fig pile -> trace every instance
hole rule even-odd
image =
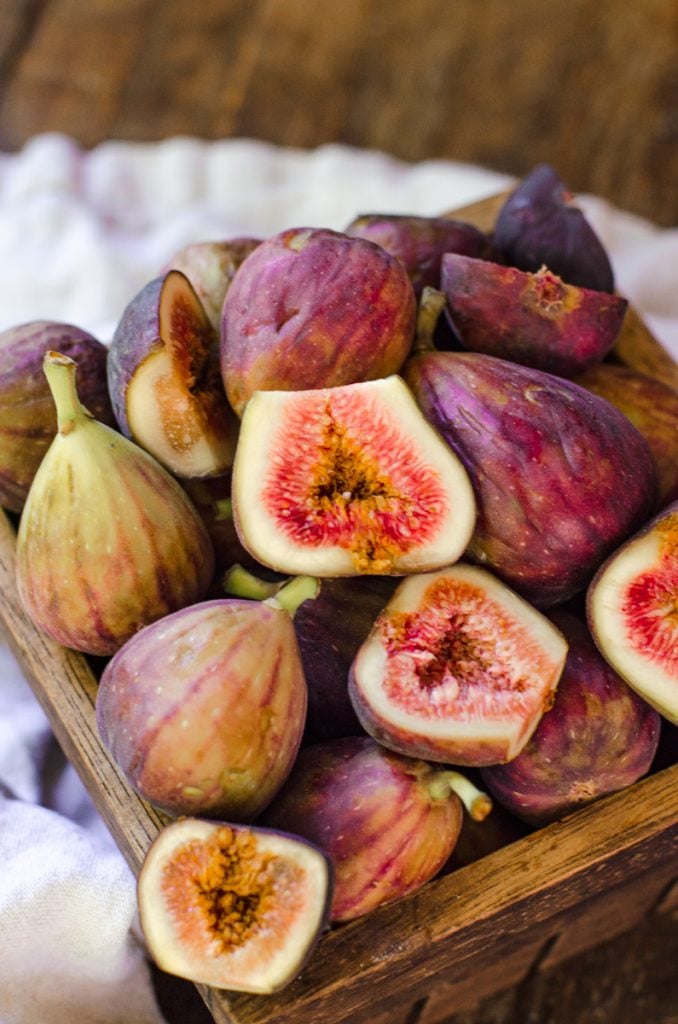
[[[17,546],[18,591],[37,628],[69,648],[109,658],[101,676],[95,715],[102,742],[133,790],[177,821],[160,830],[138,878],[140,915],[150,953],[165,970],[217,987],[259,993],[276,991],[297,975],[324,929],[368,913],[501,843],[631,784],[652,768],[662,717],[678,723],[678,395],[666,385],[615,367],[610,354],[627,312],[605,250],[552,167],[537,167],[506,200],[490,235],[457,220],[371,213],[357,216],[344,232],[294,226],[271,238],[199,243],[178,252],[126,307],[109,349],[74,326],[26,324],[0,335],[0,501],[20,517]],[[481,778],[498,806],[501,827],[480,831],[493,802],[470,778]]]

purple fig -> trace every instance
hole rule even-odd
[[[649,771],[656,752],[660,733],[660,716],[629,687],[599,654],[584,623],[566,612],[558,611],[550,616],[569,642],[568,656],[552,708],[545,714],[523,752],[509,763],[486,768],[481,771],[482,779],[497,801],[522,820],[537,826],[560,818],[582,805],[629,786]]]
[[[369,738],[346,738],[305,748],[300,753],[291,776],[263,818],[265,825],[300,835],[325,850],[334,865],[335,883],[330,919],[347,922],[419,888],[436,875],[451,854],[462,824],[462,800],[473,814],[482,819],[492,807],[488,798],[457,772],[439,768],[386,751]]]
[[[239,424],[226,399],[219,371],[218,338],[192,286],[184,274],[177,270],[172,270],[148,284],[128,304],[115,331],[108,357],[108,384],[114,411],[122,432],[151,454],[176,476],[185,478],[219,476],[232,467]]]
[[[44,355],[51,350],[57,350],[76,361],[78,368],[79,390],[83,403],[97,419],[113,428],[115,421],[106,385],[106,347],[87,332],[69,324],[46,321],[36,321],[10,328],[0,333],[0,505],[14,512],[21,512],[34,476],[57,431],[57,421],[54,403],[43,369]]]
[[[614,275],[607,252],[583,213],[574,203],[572,196],[553,168],[543,163],[524,178],[506,200],[497,217],[493,239],[508,264],[526,271],[536,272],[544,265],[569,284],[610,293],[614,292]]]
[[[422,351],[409,359],[406,376],[423,412],[464,463],[475,484],[479,515],[467,554],[492,569],[529,600],[541,607],[561,603],[585,587],[602,561],[653,513],[656,502],[656,473],[648,444],[627,418],[607,402],[575,384],[552,375],[483,354]]]
[[[225,295],[237,270],[246,257],[256,248],[261,240],[247,237],[243,237],[225,241],[212,241],[191,243],[178,250],[164,267],[163,273],[173,269],[181,271],[191,283],[215,331],[219,334],[221,321],[221,312]]]
[[[133,788],[149,802],[173,815],[194,814],[244,822],[256,816],[269,803],[290,772],[302,737],[306,710],[306,687],[290,613],[316,583],[297,579],[276,597],[263,601],[225,599],[202,602],[166,617],[134,635],[106,666],[101,678],[96,705],[96,718],[102,741]]]
[[[332,870],[328,858],[319,850],[298,837],[284,835],[256,827],[186,818],[162,828],[148,850],[137,882],[140,922],[150,953],[160,968],[177,976],[220,989],[266,994],[282,989],[298,974],[327,924],[332,890]]]
[[[240,416],[253,393],[258,390],[302,390],[334,387],[386,376],[399,370],[410,349],[414,332],[415,295],[401,262],[373,243],[325,229],[291,228],[260,244],[238,270],[224,302],[221,335],[221,366],[225,389],[233,407]]]
[[[471,257],[491,259],[492,246],[488,238],[478,227],[452,218],[386,214],[366,214],[355,218],[345,231],[348,236],[365,238],[380,246],[402,262],[410,278],[415,292],[418,297],[425,286],[439,287],[440,279],[441,259],[444,253],[461,253]]]
[[[447,315],[464,348],[476,352],[482,352],[569,378],[601,360],[611,349],[621,329],[628,302],[619,296],[566,284],[544,266],[534,274],[457,254],[443,256],[440,288],[447,296]]]

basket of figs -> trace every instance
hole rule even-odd
[[[435,1024],[480,998],[675,905],[678,837],[678,369],[617,290],[608,254],[555,171],[544,164],[505,194],[439,217],[364,214],[340,231],[293,226],[272,237],[197,243],[180,250],[128,304],[108,345],[73,325],[43,321],[19,325],[0,334],[0,501],[3,506],[3,620],[13,647],[60,740],[138,878],[139,915],[150,956],[161,970],[196,983],[215,1020],[224,1024],[403,1023]]]

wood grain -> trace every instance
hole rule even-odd
[[[620,4],[618,0],[484,0],[326,0],[321,5],[302,0],[204,0],[190,8],[179,0],[0,0],[0,148],[17,149],[38,131],[64,130],[88,147],[108,138],[153,140],[181,133],[209,138],[250,137],[309,149],[330,141],[380,149],[408,161],[443,158],[467,161],[521,176],[542,160],[553,163],[574,191],[595,193],[666,226],[678,224],[678,8],[674,0],[645,0],[640,4]]]

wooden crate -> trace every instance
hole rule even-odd
[[[675,911],[678,889],[678,765],[670,764],[626,790],[602,800],[426,885],[418,892],[326,934],[300,977],[282,992],[263,998],[198,987],[217,1024],[361,1024],[437,1024],[494,992],[521,981],[529,972],[548,968],[634,926],[646,913]],[[93,714],[97,681],[89,660],[51,641],[36,630],[20,607],[15,588],[15,532],[7,515],[0,516],[0,623],[68,758],[72,761],[134,873],[138,872],[148,846],[167,819],[143,801],[130,789],[101,746]],[[621,362],[654,374],[678,388],[678,368],[633,312],[614,351]],[[502,197],[495,197],[457,211],[454,215],[490,228]]]

